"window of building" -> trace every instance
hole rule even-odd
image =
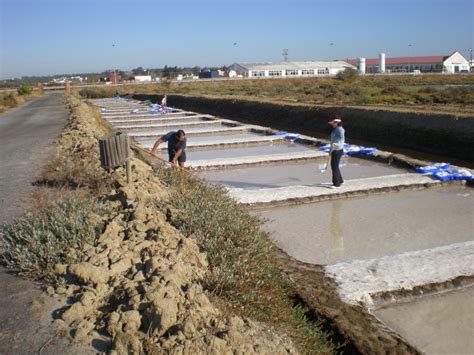
[[[312,69],[310,70],[302,70],[302,75],[314,75],[315,71]]]
[[[289,76],[294,76],[298,75],[298,70],[286,70],[286,75]]]
[[[252,77],[261,77],[265,76],[265,71],[252,71],[251,74]]]
[[[273,77],[276,76],[280,76],[282,75],[282,71],[280,70],[270,70],[269,72],[269,76]]]
[[[318,69],[317,71],[318,75],[330,74],[329,73],[329,69],[327,68],[323,69]]]

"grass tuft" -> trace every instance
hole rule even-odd
[[[96,237],[103,229],[103,220],[98,216],[109,212],[107,205],[91,198],[69,198],[71,199],[60,200],[49,206],[36,212],[27,214],[17,219],[9,225],[1,226],[0,231],[0,260],[8,267],[15,271],[33,278],[55,284],[60,280],[54,271],[54,264],[68,264],[81,261],[84,255],[82,250],[86,244],[94,245]]]
[[[183,196],[179,173],[170,169],[160,167],[155,170],[161,180],[168,184],[174,194],[169,202],[177,212],[172,216],[170,222],[186,236],[195,238],[201,248],[207,255],[210,271],[203,281],[204,287],[213,295],[221,299],[234,312],[242,316],[264,322],[288,334],[304,353],[331,353],[335,351],[334,344],[329,341],[328,335],[315,325],[309,322],[305,316],[306,309],[293,305],[289,287],[272,255],[273,246],[266,233],[260,229],[261,221],[257,218],[250,215],[247,210],[229,197],[223,188],[209,184],[197,178],[189,178],[186,182],[186,192]]]

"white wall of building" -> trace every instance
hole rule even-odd
[[[465,71],[469,71],[469,61],[462,56],[459,52],[455,52],[443,62],[444,67],[445,67],[447,72],[450,73],[456,73]]]
[[[333,62],[328,62],[328,64],[321,62],[317,64],[309,62],[307,66],[299,64],[301,63],[293,64],[294,68],[291,68],[292,63],[290,61],[285,69],[285,67],[279,67],[278,64],[268,63],[268,66],[263,64],[256,67],[246,68],[244,64],[235,63],[229,66],[229,70],[235,71],[237,75],[243,75],[244,77],[257,78],[283,78],[306,77],[316,76],[335,75],[344,70],[348,67],[355,68],[355,67],[344,62],[335,66]]]
[[[136,82],[151,82],[152,80],[152,79],[150,75],[141,75],[137,76],[134,76],[135,83]]]

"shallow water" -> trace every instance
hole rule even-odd
[[[326,162],[325,158],[306,162],[284,163],[273,165],[206,171],[199,173],[202,178],[214,183],[219,183],[229,187],[250,189],[269,188],[273,188],[298,185],[314,185],[331,182],[332,177],[330,168],[324,172],[320,172]],[[341,161],[341,170],[343,178],[347,180],[407,173],[407,170],[389,166],[388,164],[374,162],[362,159],[352,158],[346,156]]]
[[[409,191],[340,200],[336,200],[296,206],[274,208],[253,212],[267,220],[262,228],[270,233],[276,244],[296,259],[313,264],[330,264],[358,259],[370,259],[412,251],[431,248],[474,239],[474,191],[470,188],[454,187],[436,188],[419,191]]]
[[[468,288],[434,295],[429,295],[415,298],[406,303],[391,305],[374,311],[375,315],[391,328],[401,335],[420,350],[428,354],[472,354],[474,347],[474,286]]]
[[[290,153],[314,150],[316,148],[310,148],[300,144],[294,144],[288,143],[284,142],[265,145],[249,147],[246,146],[242,147],[237,146],[237,147],[221,149],[203,149],[195,150],[188,154],[189,158],[195,160],[201,160],[223,158],[253,156],[273,154]]]

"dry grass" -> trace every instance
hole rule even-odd
[[[37,97],[41,95],[37,92],[33,92],[29,94],[25,95],[19,95],[19,94],[15,92],[12,92],[8,93],[4,93],[0,94],[0,114],[9,110],[25,102],[28,98],[33,97]]]
[[[474,75],[421,75],[417,76],[403,75],[392,76],[375,76],[357,77],[351,82],[328,77],[314,78],[243,80],[204,82],[185,82],[134,86],[130,85],[121,87],[88,89],[82,92],[87,97],[102,97],[113,96],[117,92],[123,95],[128,94],[177,94],[233,98],[249,98],[266,101],[271,100],[281,102],[293,102],[314,105],[346,105],[351,106],[378,107],[382,105],[390,107],[403,107],[420,106],[438,109],[447,105],[454,108],[474,111],[474,92],[473,88],[453,87],[436,87],[436,85],[474,85]]]
[[[43,280],[49,283],[59,283],[61,279],[53,268],[57,264],[67,264],[81,261],[84,256],[83,252],[85,244],[94,245],[96,237],[102,230],[104,224],[99,215],[107,214],[108,210],[106,205],[92,198],[59,198],[48,206],[37,211],[28,213],[7,226],[3,226],[0,230],[0,259],[7,266],[17,272],[39,280]]]
[[[54,264],[74,263],[81,260],[83,247],[87,244],[94,244],[97,234],[101,232],[103,223],[99,216],[109,213],[108,207],[96,199],[102,192],[109,191],[112,183],[111,177],[99,165],[97,137],[108,132],[108,127],[103,123],[97,110],[92,109],[75,98],[68,98],[67,104],[71,114],[65,129],[56,141],[56,152],[42,171],[42,179],[37,182],[38,187],[33,194],[28,213],[7,226],[3,226],[0,232],[0,257],[3,263],[15,270],[36,279],[41,279],[55,284],[61,280],[54,271]]]
[[[334,346],[328,339],[328,335],[304,317],[305,309],[293,306],[288,285],[272,256],[273,245],[267,234],[260,229],[261,223],[258,218],[252,217],[245,208],[229,197],[224,189],[206,183],[200,179],[192,178],[187,179],[185,196],[181,194],[181,185],[178,173],[170,169],[157,167],[156,172],[161,180],[168,184],[173,193],[169,202],[175,212],[171,213],[170,222],[185,235],[196,239],[200,247],[207,255],[210,271],[203,281],[204,286],[227,307],[228,311],[266,323],[289,335],[304,353],[331,353],[335,351]],[[159,206],[164,209],[169,208],[160,202]]]
[[[98,138],[107,134],[110,130],[109,126],[102,120],[99,112],[75,98],[69,98],[67,105],[71,111],[71,115],[66,127],[57,140],[55,153],[49,162],[44,166],[42,174],[43,178],[38,184],[52,186],[59,188],[64,187],[78,189],[84,188],[89,190],[94,194],[99,195],[105,191],[109,190],[112,182],[109,174],[100,167],[100,163],[98,147]]]
[[[9,93],[7,94],[1,94],[0,97],[0,113],[2,113],[9,110],[9,109],[13,108],[22,103],[26,100],[24,96],[19,96],[18,94],[14,93]]]

